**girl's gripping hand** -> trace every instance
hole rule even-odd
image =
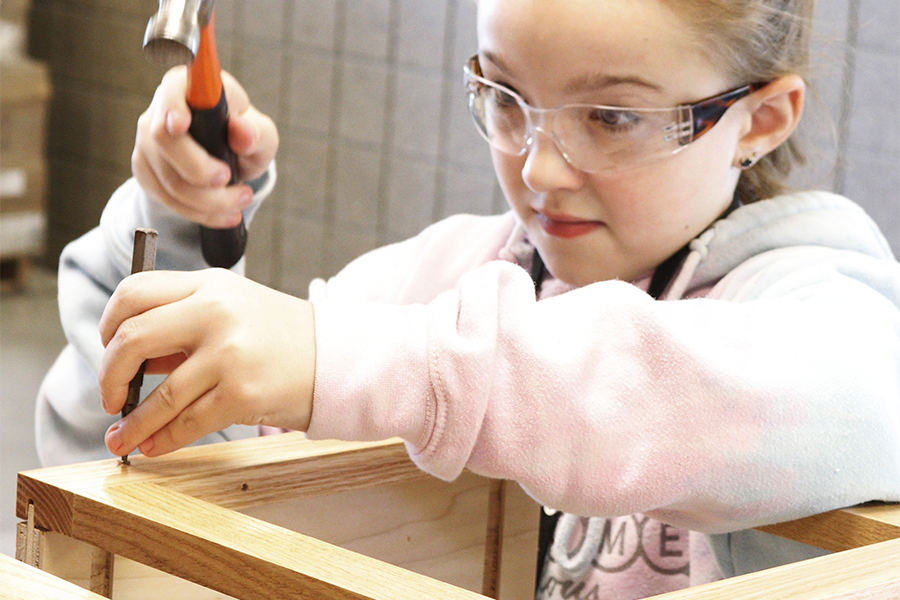
[[[242,210],[252,202],[252,191],[248,185],[228,185],[231,174],[227,164],[208,154],[188,133],[192,115],[186,101],[187,67],[179,66],[168,71],[156,91],[150,106],[139,118],[134,151],[132,155],[132,172],[145,191],[152,197],[185,218],[210,228],[225,228],[239,224]],[[264,173],[275,156],[279,141],[276,127],[272,119],[256,110],[250,103],[247,93],[233,77],[223,71],[222,77],[230,117],[228,130],[229,144],[238,159],[238,181],[253,180]]]
[[[196,272],[144,272],[127,277],[116,289],[100,321],[100,333],[105,349],[99,372],[100,391],[104,410],[111,415],[120,412],[125,402],[129,383],[146,359],[145,372],[169,374],[129,416],[108,428],[105,441],[112,454],[122,456],[138,448],[144,455],[155,456],[172,451],[233,424],[268,425],[306,431],[310,419],[315,369],[315,351],[313,309],[308,302],[280,293],[219,268]]]

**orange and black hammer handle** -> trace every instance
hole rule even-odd
[[[226,162],[231,170],[231,184],[237,182],[237,161],[228,144],[228,109],[221,77],[221,71],[215,46],[213,22],[211,17],[209,24],[201,28],[199,45],[196,57],[189,67],[188,76],[187,101],[192,115],[189,131],[193,138],[210,154]],[[209,266],[229,268],[239,261],[245,250],[247,233],[243,218],[238,226],[225,229],[215,229],[202,226],[200,230],[202,254]]]

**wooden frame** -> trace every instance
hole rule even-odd
[[[16,511],[21,519],[19,557],[111,598],[152,598],[147,589],[155,587],[166,600],[234,597],[243,599],[328,598],[380,600],[463,599],[485,598],[477,590],[505,598],[528,598],[533,588],[538,506],[515,485],[508,486],[467,473],[449,484],[423,474],[411,462],[399,440],[370,443],[310,442],[297,433],[184,449],[162,458],[133,457],[131,466],[121,465],[116,459],[19,473]],[[792,523],[766,527],[762,530],[841,553],[667,595],[659,598],[849,598],[859,591],[868,599],[900,597],[900,509],[879,505],[831,512]]]
[[[15,600],[102,600],[103,597],[37,569],[20,561],[14,560],[4,554],[0,554],[0,579],[3,583],[3,590],[0,594],[4,599]]]

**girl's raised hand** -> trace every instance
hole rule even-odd
[[[169,375],[129,416],[110,427],[105,437],[109,451],[120,456],[139,448],[144,455],[155,456],[183,447],[208,434],[234,424],[261,424],[306,431],[310,418],[315,368],[315,343],[312,305],[300,299],[283,294],[219,268],[196,272],[147,272],[129,276],[117,287],[100,321],[101,339],[106,349],[98,372],[103,409],[111,415],[122,411],[129,382],[146,359],[145,373],[165,373]]]
[[[188,133],[192,115],[186,101],[187,67],[181,66],[170,69],[163,78],[149,107],[139,118],[132,160],[132,172],[145,191],[152,197],[185,218],[207,227],[220,228],[235,226],[240,222],[241,211],[252,201],[252,189],[242,184],[228,186],[230,171],[226,163],[209,155]],[[222,78],[229,109],[229,144],[238,159],[238,181],[249,181],[263,174],[275,156],[279,141],[275,123],[251,105],[246,92],[232,76],[223,71]]]

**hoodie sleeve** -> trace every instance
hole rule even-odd
[[[516,265],[494,261],[463,275],[456,286],[426,303],[403,306],[324,299],[315,302],[317,357],[314,407],[309,435],[316,438],[375,439],[401,435],[418,466],[439,477],[453,480],[465,467],[484,475],[516,480],[545,505],[583,516],[611,516],[642,512],[668,523],[714,534],[785,520],[874,499],[900,501],[900,267],[895,262],[826,249],[802,248],[771,253],[748,262],[738,276],[722,282],[731,302],[712,298],[660,303],[628,283],[602,282],[536,303],[529,275]]]
[[[160,270],[196,270],[206,268],[200,249],[199,226],[180,217],[149,197],[132,177],[115,191],[102,213],[99,226],[66,246],[61,254],[58,281],[60,319],[68,344],[45,377],[39,390],[36,409],[36,441],[39,458],[43,466],[80,462],[108,457],[104,442],[104,432],[117,418],[102,412],[97,375],[103,350],[99,334],[99,321],[107,302],[120,281],[130,274],[134,232],[137,227],[153,228],[159,232],[156,266]],[[254,202],[243,212],[247,223],[275,184],[274,162],[267,173],[250,184],[255,193]],[[147,375],[142,390],[144,396],[161,381],[162,377]],[[243,274],[244,262],[243,258],[231,270]],[[232,427],[241,438],[247,435]],[[213,436],[221,441],[223,436]]]

